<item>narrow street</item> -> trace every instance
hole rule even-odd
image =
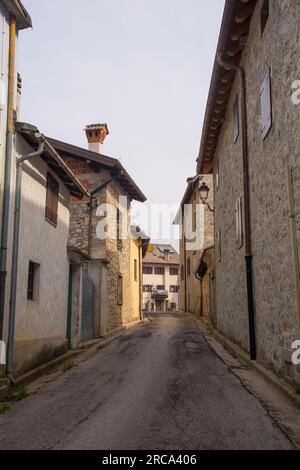
[[[43,387],[36,393],[17,403],[6,413],[0,417],[0,449],[200,449],[291,449],[292,445],[264,409],[260,402],[247,391],[219,358],[201,335],[192,318],[179,314],[157,314],[152,317],[152,323],[136,327],[117,339],[88,359]]]

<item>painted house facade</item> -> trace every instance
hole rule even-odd
[[[22,158],[21,169],[22,177],[20,187],[16,184],[13,190],[16,194],[20,190],[20,205],[16,207],[16,202],[11,201],[11,226],[10,238],[12,242],[9,252],[10,263],[8,284],[9,296],[9,304],[5,317],[5,331],[7,335],[8,352],[7,365],[11,374],[17,376],[67,351],[67,317],[68,273],[69,263],[67,247],[69,232],[70,210],[70,196],[82,198],[87,192],[47,141],[34,126],[17,122],[16,127],[16,149],[13,174],[16,178],[16,165]],[[43,146],[40,155],[32,155],[41,146],[41,141]],[[17,263],[17,269],[14,273],[14,259]],[[19,215],[18,220],[15,214]]]
[[[293,0],[272,1],[260,0],[247,2],[235,1],[226,1],[206,111],[197,168],[199,174],[214,173],[215,247],[214,253],[215,273],[215,326],[222,334],[249,354],[252,359],[257,361],[291,382],[299,382],[300,376],[299,366],[292,364],[293,342],[300,339],[300,291],[299,286],[300,220],[300,135],[299,104],[295,94],[295,80],[299,77],[300,53],[299,46],[300,2]]]
[[[150,312],[158,312],[177,311],[179,308],[179,255],[171,245],[161,244],[149,244],[148,251],[143,261],[143,310]]]
[[[17,72],[17,62],[16,58],[20,32],[31,27],[32,24],[30,16],[20,1],[14,0],[0,0],[0,23],[1,33],[0,50],[1,54],[0,65],[1,80],[0,81],[0,227],[1,233],[0,262],[0,341],[5,341],[7,333],[5,328],[7,320],[6,315],[8,306],[7,302],[7,287],[8,281],[7,276],[10,261],[9,252],[11,248],[11,241],[9,237],[10,210],[9,206],[13,196],[10,185],[13,181],[13,177],[11,169],[14,163],[13,156],[15,150],[14,143],[14,122],[18,116],[19,108],[19,100],[21,92],[21,80]],[[5,357],[3,357],[3,361],[0,357],[0,376],[4,373],[5,365]],[[0,350],[5,351],[5,342]]]

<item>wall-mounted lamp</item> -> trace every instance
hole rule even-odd
[[[209,203],[207,202],[208,196],[210,190],[206,183],[204,181],[201,185],[199,184],[200,199],[203,204],[207,206],[210,212],[214,213],[214,209],[210,207]]]

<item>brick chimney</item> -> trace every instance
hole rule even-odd
[[[165,261],[169,261],[170,250],[169,249],[165,249],[164,252],[164,257]]]
[[[85,128],[85,132],[87,137],[89,150],[94,152],[101,153],[101,149],[103,144],[106,137],[109,133],[108,128],[106,123],[99,123],[97,124],[91,124],[86,126]]]

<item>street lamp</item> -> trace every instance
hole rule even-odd
[[[207,201],[210,189],[204,181],[200,186],[199,184],[200,199],[203,204],[207,206],[210,212],[214,213],[214,209],[212,209]]]

